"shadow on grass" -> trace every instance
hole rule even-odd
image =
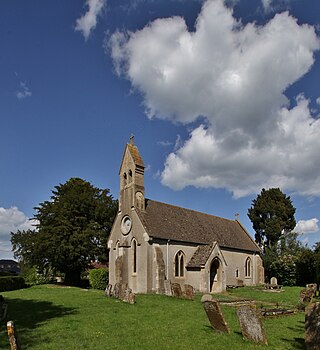
[[[55,305],[54,303],[47,301],[16,299],[8,299],[6,301],[8,305],[8,311],[7,320],[12,320],[15,324],[19,341],[21,345],[22,349],[27,348],[38,343],[42,343],[46,341],[46,336],[40,332],[34,332],[41,325],[54,318],[60,318],[77,313],[76,309],[59,305]],[[5,322],[1,322],[1,334],[5,333],[6,326]],[[3,343],[8,344],[6,341],[4,342],[1,335],[0,346],[2,348],[9,348],[7,345],[3,347]]]
[[[294,349],[302,350],[306,349],[305,342],[304,338],[300,338],[296,337],[292,339],[288,339],[282,338],[282,340],[286,342],[291,344],[291,348]],[[303,334],[304,332],[304,322],[300,321],[299,320],[299,325],[298,325],[295,327],[289,327],[287,328],[298,334]]]

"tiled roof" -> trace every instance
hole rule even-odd
[[[199,246],[197,250],[195,252],[187,265],[187,267],[199,267],[205,265],[210,255],[214,245],[217,243],[215,242],[211,243],[213,244],[203,245]]]
[[[154,238],[168,239],[199,244],[210,244],[216,241],[220,247],[240,249],[241,250],[254,251],[258,252],[259,248],[248,233],[238,221],[230,220],[215,216],[183,208],[151,200],[146,199],[145,211],[140,213],[141,220],[144,224],[148,234]]]

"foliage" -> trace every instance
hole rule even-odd
[[[271,275],[276,276],[278,280],[278,284],[281,284],[287,286],[294,286],[296,283],[296,257],[293,255],[289,254],[286,254],[279,256],[278,259],[271,263],[270,268]]]
[[[8,306],[10,315],[15,321],[23,348],[31,350],[54,350],[58,347],[69,349],[103,350],[107,348],[114,349],[149,349],[178,349],[213,349],[226,350],[233,349],[254,350],[278,349],[276,350],[301,349],[304,343],[304,313],[298,313],[292,316],[262,320],[268,340],[268,347],[243,340],[239,324],[234,307],[222,305],[223,314],[231,330],[231,334],[221,334],[213,331],[206,315],[200,302],[201,295],[196,295],[195,301],[182,300],[161,295],[137,295],[135,306],[120,302],[116,299],[103,297],[103,292],[92,289],[84,291],[78,288],[68,288],[52,285],[47,286],[43,285],[30,288],[22,292],[16,291],[3,293]],[[281,306],[292,308],[298,301],[300,288],[292,287],[285,287],[282,293],[267,293],[251,288],[245,287],[232,290],[235,299],[239,296],[256,300],[259,308],[261,303],[268,302],[277,303]],[[3,325],[0,340],[0,349],[10,349],[5,331],[5,325]]]
[[[93,186],[88,182],[78,178],[71,178],[66,183],[55,186],[50,200],[39,204],[36,208],[35,218],[39,223],[36,230],[20,231],[12,233],[11,240],[15,256],[30,266],[36,265],[41,269],[52,268],[65,274],[65,283],[72,284],[79,284],[81,272],[85,270],[91,261],[97,259],[101,261],[106,261],[106,247],[107,241],[117,209],[117,203],[109,193],[108,189],[103,190]]]
[[[272,188],[267,190],[263,189],[259,195],[252,202],[252,206],[248,210],[248,215],[253,225],[253,229],[256,231],[255,238],[260,247],[269,247],[276,244],[280,240],[282,232],[287,232],[292,231],[296,224],[294,216],[295,212],[291,199],[281,192],[280,188]]]
[[[99,268],[97,269],[92,269],[89,274],[89,278],[90,284],[92,288],[100,290],[104,290],[106,287],[108,283],[109,277],[109,270],[106,268]]]
[[[1,276],[0,279],[0,292],[15,290],[24,288],[26,286],[24,278],[20,276]]]
[[[35,285],[46,284],[54,282],[54,274],[51,268],[45,269],[40,269],[36,266],[33,266],[25,271],[23,274],[26,283],[30,285]]]

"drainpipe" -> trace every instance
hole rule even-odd
[[[166,260],[167,270],[166,276],[168,281],[169,279],[169,244],[170,240],[171,239],[167,240],[167,252],[166,256],[167,254],[166,258],[167,262]]]

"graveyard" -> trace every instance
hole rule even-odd
[[[228,332],[215,331],[212,327],[201,302],[202,294],[196,294],[193,300],[153,294],[149,295],[138,294],[133,305],[112,297],[105,297],[103,291],[55,285],[42,285],[20,290],[2,293],[8,305],[8,319],[15,321],[17,333],[22,349],[90,349],[94,350],[105,349],[223,349],[237,348],[246,349],[305,349],[304,340],[304,331],[305,313],[297,309],[301,287],[284,287],[281,292],[270,292],[251,287],[232,289],[226,293],[214,295],[215,300],[219,301],[221,312],[228,328]],[[275,317],[260,317],[268,346],[244,339],[237,314],[240,305],[243,300],[252,302],[258,311],[268,308],[281,309],[296,309],[293,314]],[[1,322],[0,349],[10,349],[6,330],[6,322]]]

